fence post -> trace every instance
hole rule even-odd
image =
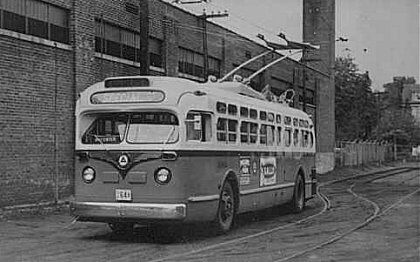
[[[394,154],[394,161],[398,160],[397,159],[397,146],[396,141],[396,137],[394,134],[393,138],[393,142]]]

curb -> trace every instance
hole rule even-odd
[[[70,200],[66,199],[67,200],[61,200],[57,202],[53,201],[49,202],[44,202],[32,204],[18,205],[12,206],[8,206],[0,208],[0,220],[5,220],[25,217],[37,215],[47,215],[56,212],[61,212],[65,210],[68,211],[69,207]]]

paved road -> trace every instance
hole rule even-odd
[[[352,189],[355,194],[368,199],[377,204],[381,211],[389,210],[363,227],[342,237],[333,243],[316,248],[321,244],[360,225],[375,212],[374,205],[360,198],[356,198],[348,189],[356,181],[351,181],[326,186],[322,189],[331,201],[331,208],[319,215],[298,224],[291,223],[319,213],[323,210],[325,204],[319,199],[311,200],[303,214],[291,214],[283,206],[256,213],[247,214],[240,217],[237,228],[228,235],[216,236],[207,225],[186,226],[174,229],[172,242],[167,243],[165,238],[156,238],[152,231],[139,226],[132,235],[114,236],[105,224],[72,222],[72,218],[63,212],[41,217],[23,218],[0,222],[0,261],[149,261],[167,258],[163,261],[391,261],[420,261],[419,229],[420,193],[402,199],[419,188],[419,171],[417,170],[365,183],[355,184]],[[309,251],[297,256],[293,256],[304,250]],[[257,235],[268,230],[272,231],[264,234]],[[193,253],[194,249],[202,252]],[[185,254],[180,257],[175,254]]]

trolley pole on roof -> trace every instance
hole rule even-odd
[[[287,45],[280,44],[267,41],[264,37],[263,35],[258,35],[258,38],[262,39],[266,44],[268,47],[275,51],[280,50],[287,50],[291,52],[287,55],[281,55],[281,57],[273,61],[261,68],[257,71],[247,78],[243,80],[243,83],[247,84],[256,76],[260,73],[264,71],[275,64],[283,60],[288,58],[293,55],[299,53],[304,52],[307,50],[314,50],[319,49],[319,46],[312,45],[308,43],[303,43],[295,42],[287,40],[284,34],[280,33],[278,36],[283,39],[287,42]],[[293,52],[291,51],[294,50]]]

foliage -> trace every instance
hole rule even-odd
[[[414,118],[411,114],[410,109],[405,107],[401,96],[404,84],[415,84],[415,79],[411,77],[395,77],[393,83],[384,84],[385,92],[373,94],[371,87],[371,81],[367,72],[361,73],[351,57],[338,57],[335,62],[335,100],[336,140],[374,139],[381,140],[386,140],[400,144],[420,144],[420,129],[415,124]]]
[[[375,133],[377,134],[378,138],[397,142],[399,144],[407,144],[416,145],[420,144],[420,128],[416,126],[414,118],[411,113],[410,108],[404,107],[404,102],[401,96],[404,84],[415,84],[415,79],[411,77],[408,78],[404,77],[393,78],[395,82],[384,84],[385,92],[381,101],[380,110],[381,113]]]
[[[377,120],[377,111],[375,97],[370,87],[371,83],[368,73],[360,73],[352,57],[338,57],[335,62],[335,99],[336,107],[335,111],[336,125],[336,139],[341,140],[368,139],[372,137],[372,132],[376,126]]]

